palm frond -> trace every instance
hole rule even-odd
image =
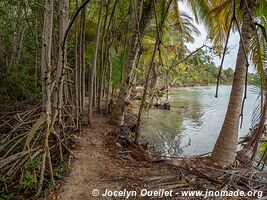
[[[265,87],[266,85],[266,80],[265,69],[267,65],[267,55],[266,42],[264,37],[260,34],[259,30],[256,30],[253,35],[251,41],[251,58],[256,68],[261,81],[261,88]]]
[[[207,16],[207,12],[208,14],[210,11],[211,6],[209,2],[210,1],[204,0],[186,0],[186,1],[189,5],[191,8],[194,15],[195,19],[197,23],[203,22],[204,24],[205,22],[208,23],[209,21],[210,20],[206,20]]]

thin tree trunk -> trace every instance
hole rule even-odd
[[[106,113],[107,115],[110,111],[111,112],[110,106],[111,102],[110,99],[110,95],[112,88],[112,70],[111,53],[111,47],[113,40],[112,40],[109,45],[108,49],[107,50],[107,58],[109,69],[109,74],[107,90],[106,99]],[[105,43],[107,46],[108,42],[109,36],[109,31],[112,23],[114,19],[114,16],[118,1],[119,0],[115,0],[111,15],[109,21],[107,28],[107,34],[105,36]],[[112,37],[110,33],[110,38]]]
[[[94,75],[93,84],[93,107],[97,106],[96,105],[97,97],[97,80],[96,82],[97,78],[96,80],[96,74]]]
[[[4,52],[3,37],[3,35],[0,29],[0,70],[2,71],[7,67],[5,65]]]
[[[45,3],[45,9],[43,27],[43,43],[41,57],[41,65],[43,81],[43,89],[42,93],[43,97],[43,105],[45,109],[47,118],[46,121],[47,124],[44,139],[44,153],[43,157],[44,163],[47,158],[51,180],[53,182],[54,182],[52,165],[49,146],[49,138],[51,130],[51,116],[52,112],[51,107],[51,95],[52,91],[51,74],[51,60],[52,42],[52,38],[53,16],[53,9],[54,7],[53,0],[46,0]],[[39,193],[41,188],[42,188],[43,182],[42,178],[41,178],[38,192],[37,195]],[[45,168],[45,163],[44,166]]]
[[[76,126],[79,127],[80,113],[80,101],[79,96],[80,98],[79,91],[79,84],[80,64],[80,42],[79,38],[80,34],[78,26],[78,23],[76,23],[75,32],[75,95],[76,113]],[[78,8],[78,0],[76,0],[76,11]]]
[[[62,56],[63,52],[61,46],[63,42],[64,38],[64,34],[67,28],[68,23],[69,9],[69,0],[60,0],[59,3],[59,8],[60,12],[59,19],[59,41],[58,54],[57,69],[56,84],[57,82],[56,89],[57,89],[54,94],[54,108],[57,108],[57,110],[59,117],[59,122],[62,123],[62,115],[61,117],[63,102],[63,90],[65,75],[65,67],[62,65],[67,63],[66,59],[67,59],[66,51],[66,47],[65,46],[64,56]],[[61,59],[65,59],[64,61]]]
[[[14,49],[12,61],[12,66],[15,66],[13,67],[18,68],[20,59],[21,48],[23,44],[23,41],[25,32],[25,28],[23,28],[19,36],[18,37],[16,42],[17,42]]]
[[[96,70],[97,61],[98,51],[100,36],[101,19],[102,11],[103,2],[104,1],[100,0],[100,6],[98,20],[96,35],[96,43],[94,56],[94,60],[93,65],[91,71],[91,76],[90,81],[88,85],[89,91],[89,100],[88,109],[89,107],[88,114],[88,122],[91,126],[92,124],[92,116],[93,106],[94,88],[94,82]]]
[[[106,34],[108,34],[106,31],[107,21],[109,10],[109,8],[110,0],[107,0],[106,4],[105,8],[106,7],[105,11],[106,11],[104,20],[102,28],[101,40],[100,51],[100,59],[99,76],[98,94],[97,101],[97,112],[100,113],[101,109],[101,101],[103,97],[104,94],[103,94],[105,70],[106,58],[107,44],[105,38],[106,38]]]
[[[106,98],[106,104],[105,113],[107,114],[112,110],[108,109],[111,107],[109,106],[111,102],[110,99],[110,95],[112,87],[112,64],[110,56],[110,47],[109,50],[107,57],[108,59],[109,72],[109,76],[107,89]]]
[[[79,86],[78,90],[79,96],[79,106],[80,118],[84,117],[83,116],[83,80],[83,73],[85,66],[85,30],[85,22],[86,12],[86,8],[83,8],[81,12],[80,30],[79,45],[80,50],[79,52],[80,58],[79,77]],[[81,122],[80,125],[81,127]]]
[[[22,44],[25,28],[21,29],[22,27],[21,21],[20,21],[23,14],[23,2],[20,2],[20,3],[16,12],[16,16],[15,17],[16,21],[14,27],[13,41],[12,43],[13,47],[11,56],[11,60],[10,64],[12,68],[13,67],[17,68],[19,61],[20,49]]]
[[[159,50],[160,46],[161,35],[163,26],[163,25],[167,16],[172,0],[169,0],[168,3],[166,10],[163,16],[163,18],[160,24],[158,24],[157,19],[158,21],[157,17],[156,12],[154,12],[156,21],[157,31],[157,36],[153,51],[151,60],[148,72],[146,79],[144,90],[142,98],[140,107],[139,109],[137,122],[135,134],[135,143],[137,144],[139,143],[141,126],[141,118],[143,111],[144,105],[146,100],[147,90],[148,92],[148,87],[151,71],[152,71],[155,59],[155,56],[158,48]],[[155,2],[154,1],[154,11],[156,8]]]
[[[154,63],[156,52],[159,44],[158,40],[160,39],[158,37],[155,43],[153,51],[151,60],[150,65],[146,79],[144,90],[143,96],[141,102],[140,108],[139,109],[137,122],[135,134],[135,143],[139,144],[138,143],[140,138],[141,122],[141,117],[143,110],[145,102],[148,89],[148,85],[150,76]]]
[[[81,97],[82,103],[81,101],[82,108],[85,103],[84,101],[85,97],[86,86],[85,81],[85,66],[86,68],[85,59],[86,42],[85,39],[85,31],[86,15],[86,8],[84,8],[84,12],[82,13],[83,17],[83,29],[82,34],[83,32],[82,37],[82,71],[81,69],[82,76],[82,80],[81,84],[82,90]],[[82,110],[82,116],[84,116],[83,109]]]
[[[236,65],[230,98],[227,111],[223,125],[218,138],[214,147],[211,157],[212,161],[217,164],[221,166],[228,166],[232,164],[235,160],[238,142],[238,138],[239,116],[240,114],[246,75],[246,56],[242,46],[242,40],[240,40],[239,49],[237,57]],[[251,25],[251,20],[248,12],[245,12],[244,14],[242,27],[241,34],[243,38],[245,50],[248,58],[248,53],[250,49],[250,41],[253,33],[253,29]],[[257,2],[253,0],[249,0],[249,6],[254,17],[256,10]]]
[[[169,98],[169,79],[168,81],[169,76],[169,72],[166,72],[166,100],[164,101],[168,102]]]

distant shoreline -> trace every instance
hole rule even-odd
[[[179,88],[194,87],[201,87],[212,86],[216,86],[216,84],[187,84],[183,85],[175,85],[170,87],[173,88]],[[231,86],[231,84],[221,84],[218,86]]]

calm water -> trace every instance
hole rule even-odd
[[[171,96],[169,101],[171,105],[171,110],[154,109],[149,111],[149,113],[144,114],[144,121],[142,129],[143,138],[151,143],[156,144],[156,149],[166,155],[172,156],[187,155],[193,155],[206,153],[212,151],[214,145],[219,133],[223,122],[227,107],[231,90],[231,86],[220,86],[219,91],[219,97],[215,99],[215,86],[209,87],[179,88],[172,90]],[[258,94],[255,92],[255,88],[249,85],[248,90],[248,97],[245,104],[243,125],[242,129],[239,129],[239,136],[242,136],[248,133],[251,125],[251,117]]]

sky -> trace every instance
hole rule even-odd
[[[232,50],[225,56],[223,67],[225,69],[229,68],[229,67],[233,69],[235,68],[236,60],[239,44],[239,36],[237,32],[233,33],[232,31],[230,36],[228,44],[228,48]],[[198,35],[194,35],[195,41],[194,43],[187,43],[186,45],[190,51],[194,51],[196,49],[200,47],[204,44],[211,46],[207,39],[206,41],[207,33],[203,24],[197,24],[195,21],[195,26],[197,27],[201,34],[202,35],[196,36]],[[186,3],[179,2],[179,8],[181,11],[185,11],[187,13],[192,17],[193,17],[193,14],[189,7],[186,4]],[[220,66],[221,62],[221,60],[219,57],[215,57],[213,61],[215,62],[217,66]]]

